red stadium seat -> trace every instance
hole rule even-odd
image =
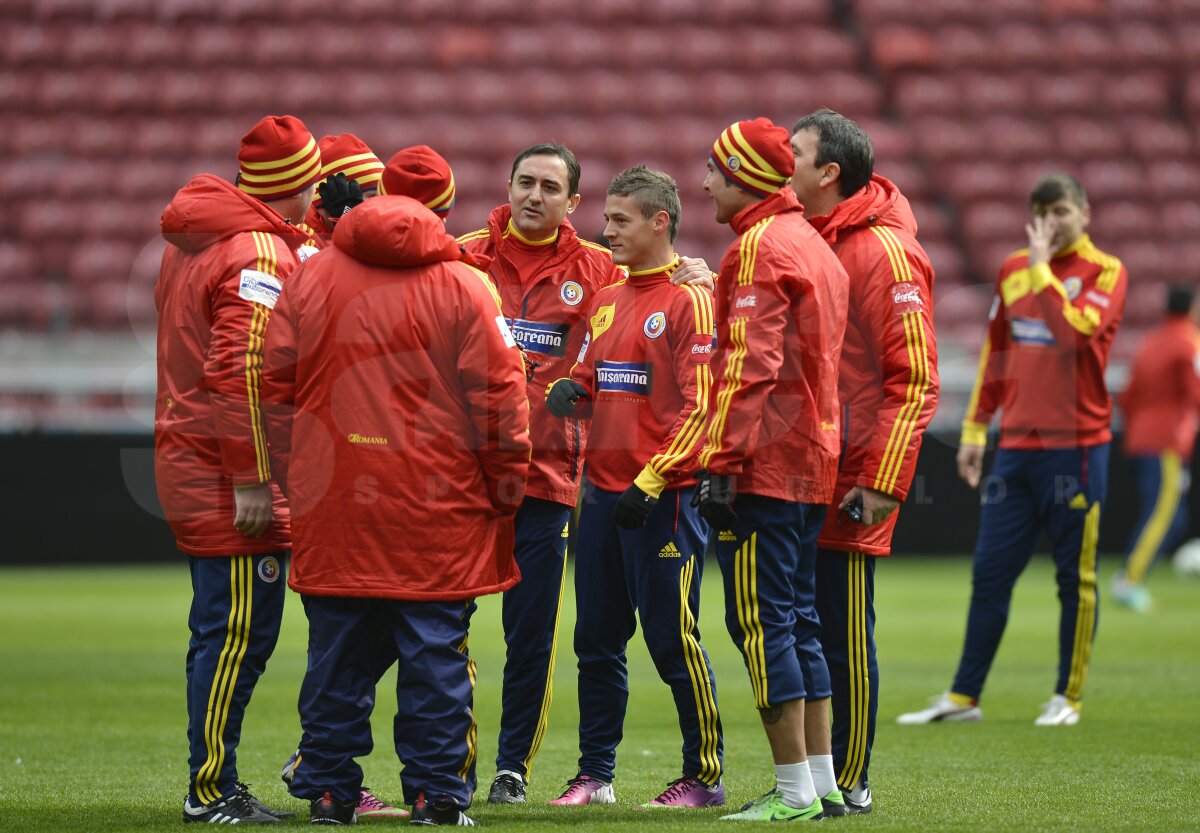
[[[1119,29],[1120,35],[1117,39],[1117,51],[1122,61],[1126,66],[1134,69],[1152,67],[1159,69],[1169,69],[1175,66],[1180,58],[1180,50],[1169,29],[1156,23],[1146,22],[1123,23]],[[1142,4],[1146,6],[1154,6],[1158,4]]]
[[[1124,114],[1137,113],[1144,113],[1161,118],[1167,116],[1171,103],[1171,90],[1167,76],[1163,73],[1150,70],[1120,74],[1109,82],[1104,88],[1106,103],[1112,111]]]
[[[961,89],[956,79],[936,74],[922,74],[903,77],[897,83],[892,97],[897,107],[909,118],[919,118],[931,115],[956,115],[964,109]]]
[[[966,263],[958,247],[950,243],[933,239],[925,239],[925,235],[921,233],[921,241],[934,269],[935,309],[939,292],[942,288],[969,282]],[[920,229],[920,219],[918,219]]]
[[[1103,94],[1106,87],[1112,80],[1111,76],[1095,71],[1084,70],[1074,73],[1055,75],[1041,79],[1032,89],[1035,106],[1048,115],[1057,115],[1071,113],[1089,114],[1094,113],[1098,115],[1103,113]]]
[[[1189,198],[1196,199],[1200,191],[1200,165],[1190,160],[1167,160],[1150,163],[1149,174],[1149,191],[1152,198],[1159,200]]]
[[[870,53],[874,63],[886,74],[907,70],[929,70],[939,65],[940,57],[936,44],[928,31],[911,26],[894,24],[881,28],[872,35],[869,42]]]
[[[1178,123],[1145,119],[1130,119],[1125,121],[1124,126],[1130,147],[1135,155],[1144,160],[1151,161],[1165,159],[1183,159],[1192,158],[1194,145],[1191,132],[1184,126]]]
[[[948,67],[960,68],[992,66],[1004,62],[1004,55],[994,50],[994,41],[987,30],[976,24],[949,23],[938,27],[934,38],[941,57],[941,65]]]
[[[940,162],[981,156],[984,152],[983,139],[976,126],[959,118],[947,117],[936,117],[921,119],[922,128],[917,134],[917,142],[927,158]]]
[[[1097,201],[1092,208],[1092,218],[1089,231],[1099,240],[1108,241],[1128,237],[1138,238],[1156,235],[1161,227],[1161,221],[1154,210],[1147,210],[1146,204],[1133,200],[1120,200],[1101,203]]]
[[[1157,207],[1163,228],[1167,235],[1174,239],[1189,240],[1200,240],[1200,202],[1194,199],[1187,198],[1163,203]],[[1150,211],[1145,211],[1150,218],[1156,215]]]
[[[1026,77],[988,72],[968,72],[959,76],[963,111],[984,116],[991,114],[1006,113],[1019,114],[1027,111],[1030,99],[1030,91]]]
[[[1145,188],[1145,178],[1137,164],[1121,160],[1097,160],[1083,164],[1080,178],[1089,194],[1089,200],[1101,202],[1122,197],[1137,197]]]
[[[1062,152],[1081,162],[1098,158],[1115,158],[1126,154],[1124,138],[1119,130],[1115,130],[1111,119],[1067,115],[1056,121],[1055,128],[1059,147]]]
[[[1054,35],[1055,46],[1059,53],[1058,59],[1068,66],[1104,66],[1110,64],[1117,51],[1117,45],[1110,31],[1098,22],[1077,19],[1065,22],[1056,27]]]
[[[1042,122],[1024,117],[1001,115],[984,119],[981,126],[981,131],[986,143],[987,152],[994,158],[1020,160],[1045,157],[1052,153],[1055,148],[1054,138],[1048,127]]]

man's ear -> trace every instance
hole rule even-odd
[[[581,194],[576,194],[569,198],[567,205],[567,213],[572,213],[578,206],[581,199]]]

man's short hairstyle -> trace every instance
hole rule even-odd
[[[1195,299],[1195,293],[1193,288],[1186,284],[1179,283],[1171,285],[1168,289],[1167,302],[1167,313],[1174,315],[1185,315],[1190,313],[1193,307]]]
[[[1088,204],[1086,193],[1080,182],[1074,177],[1068,174],[1059,172],[1045,175],[1038,180],[1031,191],[1030,202],[1033,207],[1050,205],[1064,198],[1068,198],[1077,206],[1082,208]]]
[[[620,172],[613,178],[606,195],[613,196],[632,197],[641,211],[643,218],[649,219],[660,211],[665,211],[669,218],[669,236],[671,243],[675,241],[678,231],[682,210],[677,184],[673,178],[662,172],[649,169],[643,164]]]
[[[574,153],[564,145],[557,143],[542,143],[524,149],[515,158],[510,175],[510,181],[514,178],[521,162],[532,156],[545,155],[558,157],[565,163],[568,175],[568,196],[573,196],[577,194],[581,175],[581,167]]]
[[[821,108],[797,121],[793,128],[793,135],[802,130],[812,130],[818,135],[816,167],[836,162],[840,167],[839,183],[839,194],[844,198],[851,196],[865,186],[871,179],[874,169],[874,155],[872,142],[864,130],[854,121],[828,108]]]

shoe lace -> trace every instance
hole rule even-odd
[[[495,784],[500,787],[511,797],[518,797],[521,793],[522,785],[515,776],[507,774],[501,774],[495,780]]]
[[[566,784],[567,789],[564,793],[564,796],[573,794],[582,790],[589,790],[591,784],[595,783],[595,779],[585,775],[580,775],[569,780]]]
[[[385,809],[389,806],[377,797],[366,787],[362,787],[360,791],[360,798],[358,804],[359,808],[364,808],[371,811]]]
[[[655,800],[663,803],[680,798],[687,794],[694,786],[697,782],[696,779],[688,777],[682,777],[669,783],[664,791]]]

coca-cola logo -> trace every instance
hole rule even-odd
[[[757,303],[755,295],[751,294],[737,299],[735,303],[735,308],[739,309],[752,308],[756,308]]]
[[[707,355],[711,353],[712,349],[711,343],[702,345],[698,344],[692,345],[691,352],[694,355]]]
[[[901,308],[899,312],[914,312],[923,308],[923,300],[919,289],[913,282],[900,282],[893,285],[893,304]]]

